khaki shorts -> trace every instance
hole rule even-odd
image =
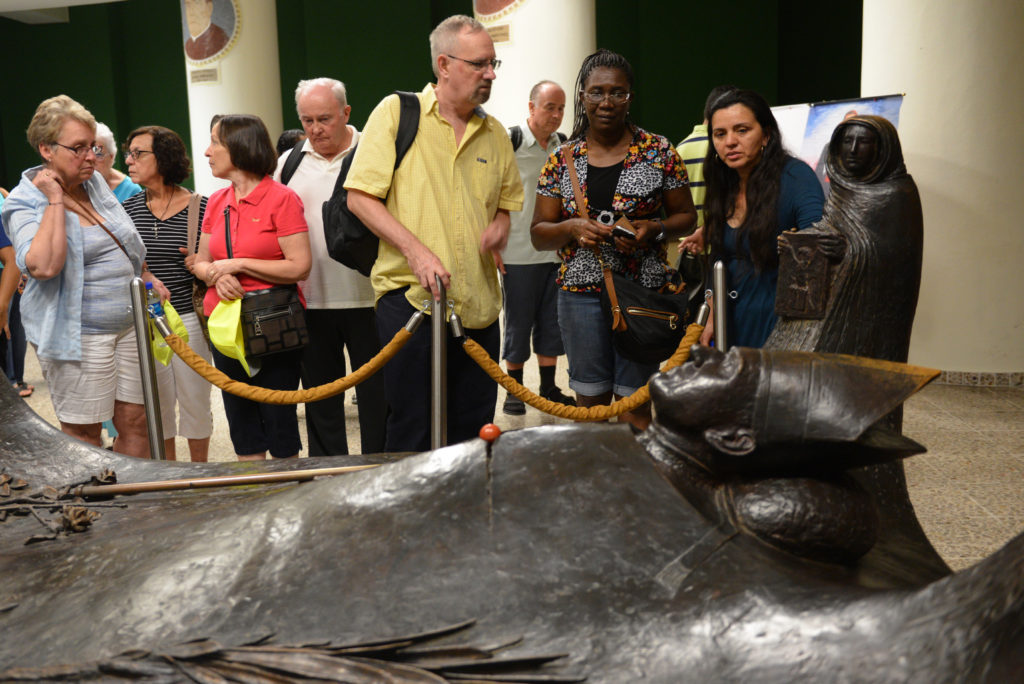
[[[113,334],[85,334],[81,335],[82,355],[81,361],[61,361],[39,357],[39,363],[48,387],[57,418],[63,423],[88,425],[100,423],[113,417],[115,400],[137,404],[144,403],[135,331],[131,328],[124,332]],[[164,438],[175,436],[174,404],[161,407]]]

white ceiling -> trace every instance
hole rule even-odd
[[[73,6],[114,2],[123,0],[0,0],[0,16],[29,24],[58,23],[68,21],[68,7]]]

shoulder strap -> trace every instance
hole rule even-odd
[[[612,317],[612,329],[618,331],[626,330],[626,322],[622,314],[615,290],[611,267],[603,260],[599,246],[594,245],[593,250],[602,268],[604,283],[611,307]],[[585,218],[588,217],[587,198],[581,190],[579,180],[569,147],[564,145],[561,149],[561,154],[571,181],[579,215]]]
[[[519,125],[516,125],[508,129],[511,143],[513,147],[514,151],[518,151],[522,143],[523,137],[523,131]]]
[[[418,131],[420,112],[420,105],[417,93],[402,91],[395,91],[399,97],[401,106],[399,124],[396,136],[395,145],[396,149],[395,168],[396,170],[414,141]]]
[[[287,185],[293,175],[305,156],[305,152],[301,150],[306,140],[301,140],[294,145],[288,158],[283,166],[280,181],[282,184]]]
[[[233,257],[233,250],[231,238],[230,211],[230,206],[225,206],[223,211],[224,221],[225,241],[226,251],[229,259]]]
[[[187,215],[188,229],[186,246],[188,255],[195,254],[196,252],[199,224],[199,212],[201,197],[198,193],[192,193],[188,206]]]
[[[561,151],[563,162],[567,169],[572,185],[573,191],[578,213],[581,217],[588,218],[588,212],[587,199],[584,193],[582,192],[574,162],[569,147],[562,147]]]
[[[103,222],[97,211],[80,203],[67,192],[62,185],[61,187],[64,197],[68,198],[75,202],[79,209],[71,209],[80,215],[85,215],[97,225],[104,230],[131,262],[131,258],[123,244]]]

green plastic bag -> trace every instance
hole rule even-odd
[[[248,375],[252,378],[253,374],[245,357],[242,328],[240,320],[241,308],[241,298],[229,301],[221,300],[210,315],[208,319],[208,330],[211,342],[217,350],[223,354],[240,362]]]
[[[155,359],[165,366],[168,365],[174,353],[156,328],[154,320],[150,319],[151,339],[152,349]],[[163,305],[165,316],[172,332],[187,343],[189,339],[187,329],[171,303],[167,301]]]

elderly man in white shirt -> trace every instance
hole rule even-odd
[[[529,115],[524,125],[509,129],[524,190],[523,211],[513,212],[508,244],[503,255],[505,270],[503,281],[505,309],[505,323],[502,355],[509,375],[522,383],[525,363],[530,358],[532,337],[533,350],[537,357],[540,376],[539,395],[553,401],[575,405],[575,401],[561,392],[555,384],[556,357],[564,354],[557,314],[557,286],[555,281],[560,263],[558,255],[551,251],[537,251],[531,243],[530,230],[536,196],[536,188],[541,168],[564,138],[556,132],[562,120],[566,101],[565,93],[557,83],[545,80],[534,85],[530,92]],[[509,393],[503,405],[503,412],[510,415],[523,415],[526,411],[524,402]]]
[[[348,123],[350,111],[344,84],[334,79],[318,78],[299,82],[295,92],[297,112],[308,139],[279,158],[275,179],[284,182],[300,196],[304,204],[314,265],[308,279],[299,283],[308,305],[306,313],[310,341],[304,351],[302,379],[304,387],[313,387],[346,375],[345,349],[353,368],[361,366],[380,350],[374,311],[374,293],[368,278],[332,259],[328,254],[322,219],[322,204],[330,198],[344,158],[352,151],[358,142],[359,132]],[[306,405],[307,442],[310,456],[348,454],[344,409],[344,394]],[[356,387],[361,437],[361,453],[376,453],[384,450],[387,409],[382,374],[375,374]],[[291,176],[282,180],[282,172],[293,154],[304,155]]]

